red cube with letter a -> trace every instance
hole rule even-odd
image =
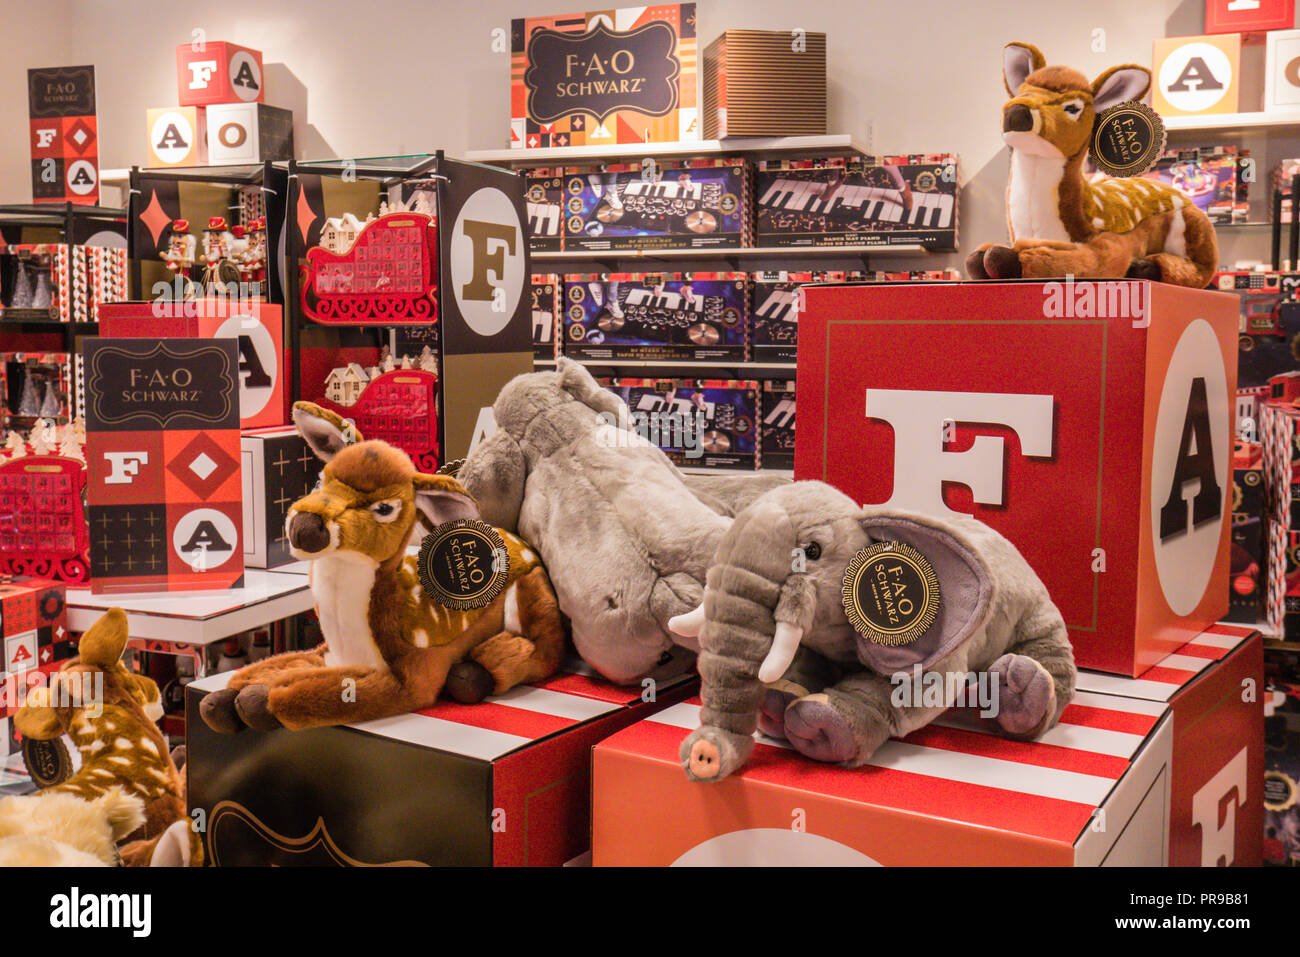
[[[968,513],[992,526],[1015,543],[1049,589],[1066,622],[1080,667],[1137,676],[1226,614],[1229,543],[1238,300],[1226,294],[1127,280],[1090,282],[846,285],[805,288],[796,384],[802,408],[796,442],[796,478],[826,480],[864,504],[884,503],[934,514]]]
[[[1207,34],[1246,33],[1262,33],[1266,31],[1291,29],[1294,22],[1295,4],[1293,0],[1206,0],[1206,23],[1205,30]]]
[[[262,52],[226,42],[196,42],[178,45],[176,52],[178,91],[178,103],[182,106],[204,106],[214,104],[240,102],[265,102]]]

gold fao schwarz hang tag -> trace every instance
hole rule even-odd
[[[1166,132],[1161,117],[1151,108],[1138,102],[1130,101],[1115,105],[1097,116],[1090,145],[1090,156],[1097,169],[1111,176],[1128,178],[1140,176],[1153,166],[1165,148]]]
[[[501,592],[508,582],[510,565],[504,541],[494,527],[480,521],[466,519],[440,525],[423,539],[418,553],[417,568],[420,581],[427,595],[444,606],[459,610],[481,608],[491,603]]]
[[[941,607],[939,582],[931,564],[918,550],[904,543],[888,541],[873,544],[860,550],[849,564],[843,580],[842,601],[848,618],[857,632],[873,643],[892,646],[908,644],[922,637],[935,619]]]

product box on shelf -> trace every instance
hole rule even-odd
[[[777,136],[822,135],[826,133],[827,90],[826,71],[826,36],[823,32],[734,30],[725,30],[704,50],[703,117],[703,136],[709,140],[737,136]]]
[[[212,675],[187,687],[188,803],[206,813],[205,850],[214,866],[307,865],[341,866],[410,863],[433,865],[560,865],[581,855],[589,848],[591,747],[594,743],[684,698],[698,686],[690,675],[658,684],[653,691],[609,685],[577,662],[568,662],[557,676],[469,706],[445,700],[424,711],[350,726],[264,733],[247,729],[229,736],[210,731],[196,712],[202,695],[225,685],[229,674]]]
[[[190,337],[202,339],[232,338],[236,340],[238,351],[239,416],[241,429],[282,425],[288,422],[288,392],[285,360],[283,308],[255,299],[243,300],[233,297],[176,301],[128,302],[104,304],[97,310],[103,336],[118,338],[139,338]]]
[[[790,470],[794,468],[796,416],[796,384],[794,380],[764,380],[762,384],[761,407],[761,465],[765,469]]]
[[[759,466],[758,438],[759,382],[751,380],[705,380],[620,378],[608,380],[606,386],[624,401],[631,413],[633,426],[638,433],[663,450],[677,466],[687,467],[753,470]]]
[[[695,3],[633,7],[514,19],[511,23],[511,147],[516,149],[667,142],[699,139],[697,42]]]
[[[1060,725],[1038,742],[1013,742],[959,710],[901,740],[887,741],[863,768],[851,770],[806,759],[783,742],[761,736],[746,766],[718,784],[689,781],[678,757],[682,740],[700,724],[700,700],[693,697],[604,740],[593,751],[592,845],[594,866],[730,865],[851,866],[1163,865],[1166,861],[1167,790],[1173,733],[1165,704],[1083,692],[1065,711]]]
[[[1234,455],[1232,505],[1232,541],[1229,574],[1229,606],[1226,620],[1255,624],[1263,616],[1267,560],[1265,545],[1265,511],[1262,448],[1258,443],[1238,443]]]
[[[206,122],[209,160],[213,165],[230,164],[254,164],[269,161],[286,161],[294,159],[293,111],[256,102],[211,104],[207,109]]]
[[[1133,280],[1109,282],[885,284],[806,287],[797,378],[803,417],[796,444],[796,478],[825,480],[864,504],[887,503],[932,514],[971,514],[1010,538],[1036,571],[1064,616],[1080,666],[1136,676],[1227,613],[1238,305],[1228,294]]]
[[[286,520],[289,506],[312,491],[319,477],[322,464],[292,425],[262,429],[243,430],[241,436],[244,559],[246,567],[271,569],[297,561],[290,553],[286,533]]]
[[[747,355],[748,276],[743,273],[698,273],[618,273],[565,275],[563,298],[563,353],[577,358],[594,359],[686,360],[743,362]]]
[[[1165,151],[1150,170],[1142,175],[1146,178],[1166,183],[1181,191],[1216,224],[1245,223],[1249,218],[1248,183],[1239,173],[1238,164],[1250,151],[1239,151],[1236,146],[1221,145],[1212,147],[1183,148]]]
[[[1076,687],[1082,695],[1108,695],[1167,705],[1173,722],[1168,825],[1169,866],[1257,866],[1261,859],[1264,716],[1260,701],[1264,685],[1262,636],[1251,624],[1216,623],[1134,679],[1086,671],[1080,671]]]
[[[557,274],[533,274],[530,278],[530,294],[532,302],[533,353],[535,360],[553,360],[561,352],[561,301],[563,286],[562,278]]]
[[[88,522],[90,527],[91,588],[94,593],[227,589],[237,586],[243,579],[241,464],[239,443],[238,348],[235,338],[175,338],[147,339],[99,337],[85,342]]]
[[[521,171],[524,177],[529,249],[534,252],[543,251],[558,251],[563,249],[565,214],[563,185],[565,172],[564,168],[531,168]]]
[[[757,247],[921,244],[931,250],[956,250],[958,190],[957,157],[951,153],[918,155],[797,160],[760,160],[755,167],[756,243]]]
[[[153,168],[170,168],[203,166],[209,163],[206,108],[201,106],[147,108],[146,119],[148,165]]]
[[[62,582],[36,577],[16,576],[0,580],[0,637],[3,641],[3,661],[0,665],[0,674],[16,675],[61,661],[76,653],[71,648],[71,638],[66,629],[66,586]]]
[[[1300,684],[1278,680],[1270,682],[1265,694],[1265,707],[1263,811],[1264,822],[1263,861],[1268,865],[1300,866]]]
[[[179,103],[183,106],[201,106],[239,102],[263,102],[265,97],[263,78],[263,60],[261,51],[222,41],[201,41],[181,44],[176,47],[176,72]]]
[[[750,209],[750,171],[746,159],[724,158],[663,162],[648,160],[643,163],[613,164],[597,169],[566,169],[564,183],[565,221],[564,250],[605,250],[737,248],[748,245],[751,236]]]
[[[434,472],[440,464],[439,417],[438,413],[439,375],[435,372],[421,368],[397,369],[386,372],[365,369],[356,362],[332,369],[324,384],[324,395],[312,400],[351,421],[364,439],[383,439],[406,452],[419,470]]]

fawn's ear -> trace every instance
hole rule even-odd
[[[1151,78],[1150,70],[1143,66],[1127,64],[1108,69],[1098,76],[1093,83],[1094,110],[1099,113],[1103,110],[1122,102],[1139,101],[1145,96],[1150,86]]]
[[[111,668],[120,660],[125,649],[128,635],[127,619],[125,613],[119,608],[111,608],[82,635],[78,647],[79,656],[82,662],[105,670]]]
[[[474,499],[456,479],[446,475],[416,474],[413,478],[415,494],[415,506],[430,529],[444,523],[461,519],[479,519],[479,509]]]
[[[318,458],[327,463],[346,446],[360,442],[362,438],[355,428],[340,416],[309,402],[294,403],[292,414],[293,422],[298,431]]]
[[[1004,46],[1004,83],[1009,95],[1015,96],[1027,77],[1032,73],[1046,66],[1045,56],[1035,47],[1028,43],[1013,42]]]

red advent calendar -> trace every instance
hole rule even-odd
[[[86,465],[77,459],[53,455],[26,455],[0,463],[0,574],[36,575],[74,583],[85,583],[89,578],[88,538],[83,508],[83,496],[86,483]]]
[[[236,339],[98,339],[87,341],[84,348],[90,548],[93,592],[162,591],[233,588],[243,575],[240,421],[236,379],[239,357]]]
[[[806,310],[800,318],[795,478],[825,480],[866,505],[885,503],[930,514],[971,513],[1015,543],[1047,587],[1067,623],[1079,666],[1136,676],[1226,614],[1238,306],[1236,296],[1137,281],[1109,283],[999,283],[851,285],[805,287]]]
[[[321,406],[337,413],[353,423],[363,440],[381,439],[405,451],[419,470],[432,473],[439,467],[439,453],[437,405],[438,379],[435,373],[419,369],[402,369],[378,375],[368,383],[353,405],[345,405],[323,398],[316,400]]]

